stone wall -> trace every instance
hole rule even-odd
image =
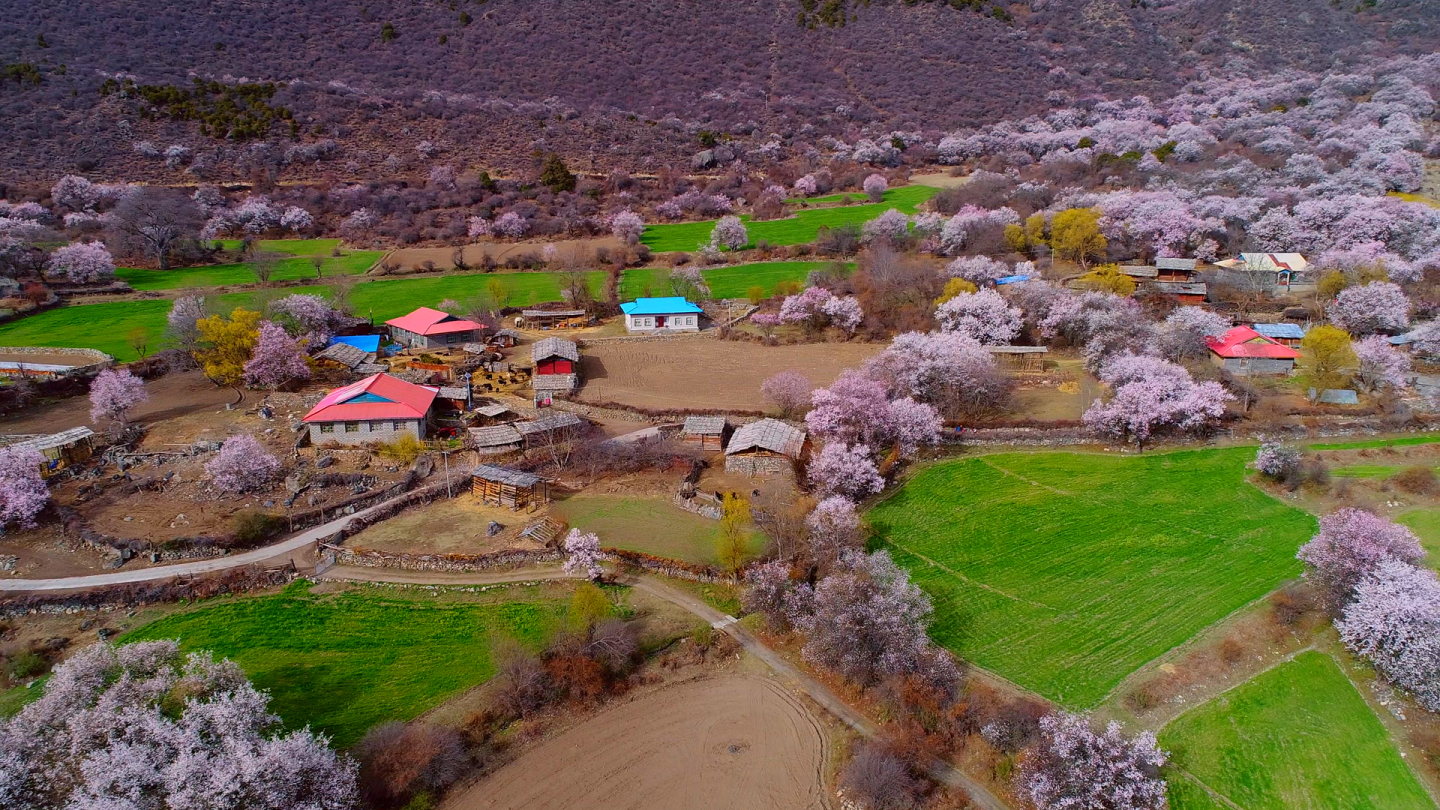
[[[512,549],[481,555],[467,555],[447,554],[425,555],[406,554],[362,549],[349,549],[342,546],[322,545],[323,550],[335,553],[335,564],[359,567],[447,573],[475,572],[517,568],[525,565],[560,561],[564,556],[555,550],[536,550]]]
[[[410,435],[417,439],[423,438],[419,420],[349,420],[358,426],[358,431],[348,432],[344,429],[347,422],[324,423],[334,427],[333,432],[322,432],[322,423],[309,424],[310,442],[317,447],[330,443],[354,445],[374,443],[389,443],[403,435]],[[396,422],[400,423],[399,430],[393,427]]]
[[[757,477],[771,477],[780,476],[794,472],[794,461],[781,457],[738,454],[725,457],[725,472]]]

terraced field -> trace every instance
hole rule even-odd
[[[1160,742],[1173,756],[1169,805],[1175,810],[1203,810],[1238,806],[1249,810],[1285,810],[1289,808],[1346,808],[1350,810],[1410,810],[1435,806],[1410,770],[1368,705],[1329,656],[1311,650],[1172,721],[1160,736]],[[1227,805],[1215,800],[1201,784],[1231,802]]]
[[[1254,448],[1241,447],[1128,457],[1056,452],[992,455],[942,463],[926,469],[867,515],[880,536],[937,607],[932,636],[962,657],[1069,707],[1084,708],[1097,704],[1132,671],[1300,572],[1294,552],[1314,532],[1314,518],[1268,497],[1243,479]]]
[[[760,286],[766,296],[774,295],[777,284],[788,281],[803,284],[811,271],[826,267],[835,263],[822,261],[778,261],[713,267],[701,271],[702,276],[711,289],[714,298],[746,298],[751,287]],[[626,270],[621,283],[621,298],[625,301],[644,296],[664,296],[669,294],[666,278],[669,271],[662,268],[635,268]],[[846,270],[853,269],[853,263],[845,263]]]

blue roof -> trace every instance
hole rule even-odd
[[[353,346],[363,351],[373,353],[378,352],[380,343],[380,335],[358,335],[354,336],[332,337],[329,345],[342,344]]]
[[[1253,325],[1255,331],[1264,336],[1274,339],[1301,339],[1306,335],[1299,325],[1290,323],[1257,323]]]
[[[1031,278],[1026,275],[1012,275],[1000,278],[995,281],[995,285],[1005,285],[1027,281]]]
[[[687,313],[703,313],[702,309],[682,297],[663,297],[659,298],[639,298],[633,302],[621,303],[621,310],[628,315],[665,315]]]

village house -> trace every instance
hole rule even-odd
[[[806,444],[806,432],[779,420],[766,418],[744,425],[736,429],[725,449],[725,471],[750,476],[766,476],[782,474],[794,470],[794,466],[803,456]]]
[[[438,393],[437,388],[412,384],[389,374],[376,374],[328,393],[302,420],[308,427],[311,442],[318,445],[332,442],[347,445],[357,445],[375,442],[391,442],[403,435],[409,435],[419,439],[425,438],[433,405]]]
[[[32,449],[42,456],[41,475],[47,478],[73,464],[87,460],[93,455],[93,430],[83,426],[69,429],[54,434],[9,436],[0,437],[0,447]]]
[[[683,297],[665,297],[661,298],[639,298],[634,301],[621,304],[621,309],[625,316],[625,323],[628,333],[683,332],[698,332],[703,310]]]
[[[1242,253],[1238,258],[1219,261],[1214,264],[1232,274],[1238,274],[1245,284],[1278,293],[1313,289],[1314,280],[1309,270],[1309,264],[1303,255],[1296,253]]]
[[[537,406],[546,406],[552,404],[553,396],[571,393],[579,384],[579,351],[576,343],[560,338],[550,337],[538,341],[532,345],[532,359],[534,370],[531,385],[534,395],[534,401]]]
[[[1252,325],[1253,329],[1260,334],[1284,345],[1294,348],[1299,346],[1305,335],[1304,329],[1297,324],[1283,322],[1281,323],[1256,323]]]
[[[1156,273],[1155,280],[1163,282],[1190,282],[1197,270],[1198,259],[1190,258],[1166,257],[1156,259],[1155,264]]]
[[[1286,375],[1292,372],[1296,361],[1300,356],[1300,352],[1245,326],[1236,326],[1220,336],[1207,338],[1207,343],[1214,361],[1229,372],[1244,376],[1264,374]]]
[[[680,434],[682,442],[697,446],[703,450],[721,450],[724,446],[724,437],[728,426],[725,416],[687,416]]]
[[[481,341],[484,327],[476,322],[454,316],[442,311],[422,307],[409,314],[386,322],[395,341],[410,348],[427,349],[441,349]]]
[[[1180,305],[1199,305],[1205,302],[1208,294],[1207,284],[1203,282],[1169,281],[1152,281],[1145,285],[1145,289],[1158,294],[1173,296]]]

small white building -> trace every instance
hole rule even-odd
[[[661,298],[641,298],[620,305],[625,316],[627,332],[634,334],[644,334],[662,332],[698,332],[703,310],[683,297],[665,297]]]

